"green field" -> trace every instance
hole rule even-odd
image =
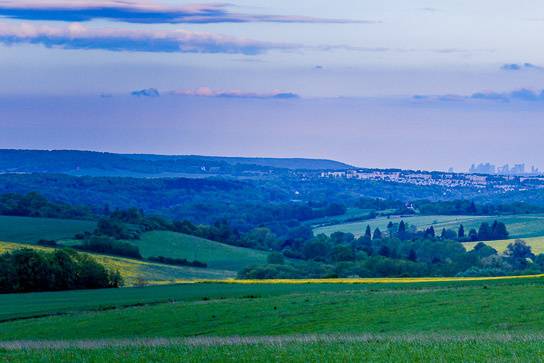
[[[131,240],[129,242],[138,246],[141,252],[144,257],[157,256],[161,256],[177,258],[185,258],[189,260],[195,260],[206,262],[209,268],[235,271],[239,271],[245,267],[252,265],[266,263],[268,253],[252,249],[237,247],[179,233],[164,231],[154,231],[143,234],[140,240]]]
[[[522,238],[531,248],[534,254],[539,254],[544,253],[544,237],[536,237],[532,238]],[[508,240],[486,241],[484,243],[494,248],[500,253],[504,252],[509,244],[516,241],[516,239],[510,239]],[[478,242],[467,242],[463,244],[467,250],[472,250]]]
[[[186,361],[389,361],[537,361],[543,358],[542,348],[544,309],[541,304],[544,278],[508,280],[356,285],[344,284],[190,284],[126,289],[2,295],[0,299],[0,354],[9,361],[76,361],[91,362],[130,361],[141,362]]]
[[[314,229],[315,234],[323,233],[329,235],[334,232],[339,231],[352,233],[356,236],[361,236],[364,232],[367,225],[371,225],[372,230],[379,227],[382,232],[387,230],[387,226],[389,222],[398,223],[403,220],[411,225],[415,225],[419,229],[423,229],[432,226],[439,233],[442,228],[457,230],[460,224],[463,224],[467,233],[470,228],[478,228],[482,222],[492,223],[495,219],[505,223],[512,238],[526,238],[544,236],[544,215],[540,214],[532,214],[530,215],[487,216],[451,216],[441,215],[419,216],[407,216],[403,217],[395,216],[391,216],[390,218],[382,217],[367,221],[348,223],[322,227]]]
[[[13,242],[30,243],[35,243],[41,239],[53,240],[70,239],[77,233],[94,230],[96,226],[96,222],[92,221],[70,220],[42,218],[19,217],[5,216],[0,216],[0,240]]]
[[[154,337],[223,336],[257,336],[301,334],[357,334],[466,333],[536,333],[541,331],[544,318],[544,308],[541,303],[544,279],[536,279],[474,282],[392,285],[255,285],[197,284],[180,286],[190,298],[179,298],[175,303],[171,302],[101,311],[80,312],[74,314],[1,322],[0,340],[29,339],[78,339]],[[0,305],[17,304],[17,296],[26,299],[23,295],[14,295]],[[142,293],[154,294],[154,290],[144,289]],[[60,298],[67,293],[57,293]]]

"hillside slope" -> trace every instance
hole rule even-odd
[[[129,242],[139,247],[140,251],[144,257],[157,256],[162,256],[176,258],[185,258],[189,260],[195,260],[206,262],[209,268],[225,270],[238,271],[245,267],[252,265],[266,263],[268,253],[257,250],[232,246],[192,236],[179,233],[164,231],[154,231],[143,234],[139,240],[131,240]]]
[[[30,243],[35,243],[42,239],[50,240],[71,239],[77,233],[94,230],[96,226],[96,222],[92,221],[60,219],[26,217],[0,216],[0,240],[13,242]]]

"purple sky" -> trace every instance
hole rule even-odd
[[[544,56],[539,46],[544,28],[544,5],[536,0],[523,0],[515,4],[504,0],[384,1],[377,2],[308,0],[294,1],[235,0],[226,5],[213,2],[118,0],[0,0],[0,148],[67,148],[129,152],[332,158],[362,166],[465,170],[472,163],[490,161],[499,164],[524,162],[544,167],[538,148],[544,130],[541,124],[544,99]],[[130,96],[132,91],[154,88],[162,95],[156,98]]]

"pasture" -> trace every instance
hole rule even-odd
[[[96,226],[96,222],[92,221],[39,218],[24,217],[0,216],[0,240],[13,242],[28,243],[35,243],[41,239],[54,240],[71,239],[77,233],[94,230]]]
[[[352,233],[357,237],[363,235],[368,224],[372,230],[379,227],[382,232],[387,231],[387,226],[389,222],[398,223],[402,220],[411,225],[415,226],[420,230],[432,226],[438,234],[442,228],[457,230],[460,224],[463,224],[467,233],[472,228],[478,229],[482,222],[492,223],[494,220],[498,220],[506,224],[508,230],[512,238],[526,238],[544,236],[544,215],[540,214],[530,214],[528,215],[484,216],[451,216],[447,215],[403,216],[380,217],[372,220],[334,225],[321,227],[314,229],[315,234],[324,234],[329,235],[337,231]]]
[[[247,266],[266,263],[268,253],[252,249],[232,246],[189,235],[174,232],[164,231],[145,232],[139,240],[134,240],[126,241],[138,246],[143,257],[158,256],[162,256],[174,258],[185,258],[192,261],[195,260],[206,262],[209,268],[224,270],[238,271]]]

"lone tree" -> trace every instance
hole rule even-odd
[[[462,224],[459,226],[458,233],[458,239],[462,239],[465,238],[465,233],[464,226]]]
[[[372,234],[371,229],[369,225],[367,225],[366,228],[364,236],[365,239],[370,240],[372,239]]]

